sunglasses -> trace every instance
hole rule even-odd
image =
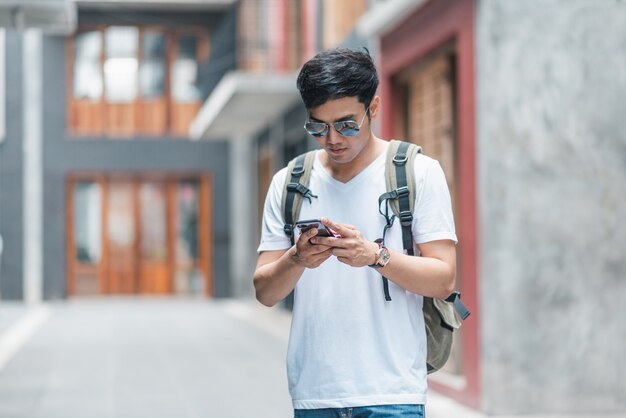
[[[364,115],[359,125],[355,120],[340,121],[332,123],[333,128],[341,135],[345,137],[353,137],[359,134],[360,129],[364,122],[365,118],[369,111],[369,107],[367,107]],[[325,136],[328,134],[330,128],[329,124],[322,122],[309,121],[305,123],[304,128],[310,135],[317,138]]]

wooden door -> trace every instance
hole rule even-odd
[[[137,185],[130,181],[111,181],[108,186],[106,218],[106,240],[108,264],[105,292],[109,293],[130,294],[135,293],[138,287],[136,282],[137,272],[136,247],[138,243],[137,237],[138,227],[136,220],[137,202],[135,190]]]
[[[166,182],[146,181],[139,184],[139,213],[140,235],[139,256],[140,260],[139,283],[139,292],[145,294],[166,294],[171,292],[171,283],[169,265],[170,256],[168,226],[168,220],[167,187]]]
[[[67,236],[68,293],[84,295],[97,294],[171,294],[212,295],[211,256],[211,181],[208,175],[184,176],[148,176],[144,178],[116,177],[112,179],[98,174],[69,177],[68,184]]]
[[[68,189],[71,205],[68,205],[69,240],[68,251],[68,270],[73,279],[68,284],[69,292],[87,295],[94,295],[100,293],[102,289],[102,260],[103,256],[102,245],[102,212],[103,184],[95,179],[71,182]]]

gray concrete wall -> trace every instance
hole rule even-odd
[[[0,233],[3,237],[4,246],[0,269],[0,293],[3,299],[23,299],[23,267],[22,263],[23,255],[23,180],[22,171],[23,147],[22,138],[23,134],[22,117],[23,100],[22,93],[22,36],[15,31],[6,31],[5,83],[6,89],[6,134],[4,142],[0,143]]]
[[[574,413],[626,412],[626,392],[624,388],[626,340],[626,279],[626,134],[624,122],[626,90],[626,2],[615,0],[481,0],[477,16],[477,48],[478,146],[480,238],[481,359],[483,404],[485,411],[497,414],[568,412]]]

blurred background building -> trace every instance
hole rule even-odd
[[[626,366],[619,360],[626,349],[625,307],[619,301],[626,296],[626,228],[621,221],[626,211],[626,142],[623,119],[626,84],[626,3],[618,0],[340,0],[48,0],[2,0],[0,8],[0,88],[0,234],[4,239],[0,284],[1,298],[34,301],[108,294],[158,294],[233,297],[251,296],[263,201],[272,175],[296,155],[316,145],[301,129],[306,115],[294,85],[298,68],[318,51],[336,46],[367,47],[378,62],[383,109],[374,129],[384,138],[404,138],[417,143],[442,163],[451,191],[459,237],[458,280],[463,299],[474,314],[465,322],[446,370],[432,376],[430,387],[487,414],[626,413],[626,395],[622,387]]]

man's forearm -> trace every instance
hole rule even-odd
[[[455,259],[451,259],[451,255],[442,259],[428,256],[418,257],[406,255],[400,252],[394,251],[391,256],[390,262],[383,268],[377,269],[380,273],[404,289],[417,294],[439,298],[446,298],[453,290],[455,285],[456,267]]]
[[[265,258],[271,260],[265,260],[261,257],[254,274],[253,281],[256,292],[256,298],[263,304],[267,306],[273,306],[289,295],[295,286],[305,269],[304,265],[300,263],[295,246],[282,253],[283,254],[272,260],[272,255],[268,254]],[[263,265],[263,261],[269,261]]]

